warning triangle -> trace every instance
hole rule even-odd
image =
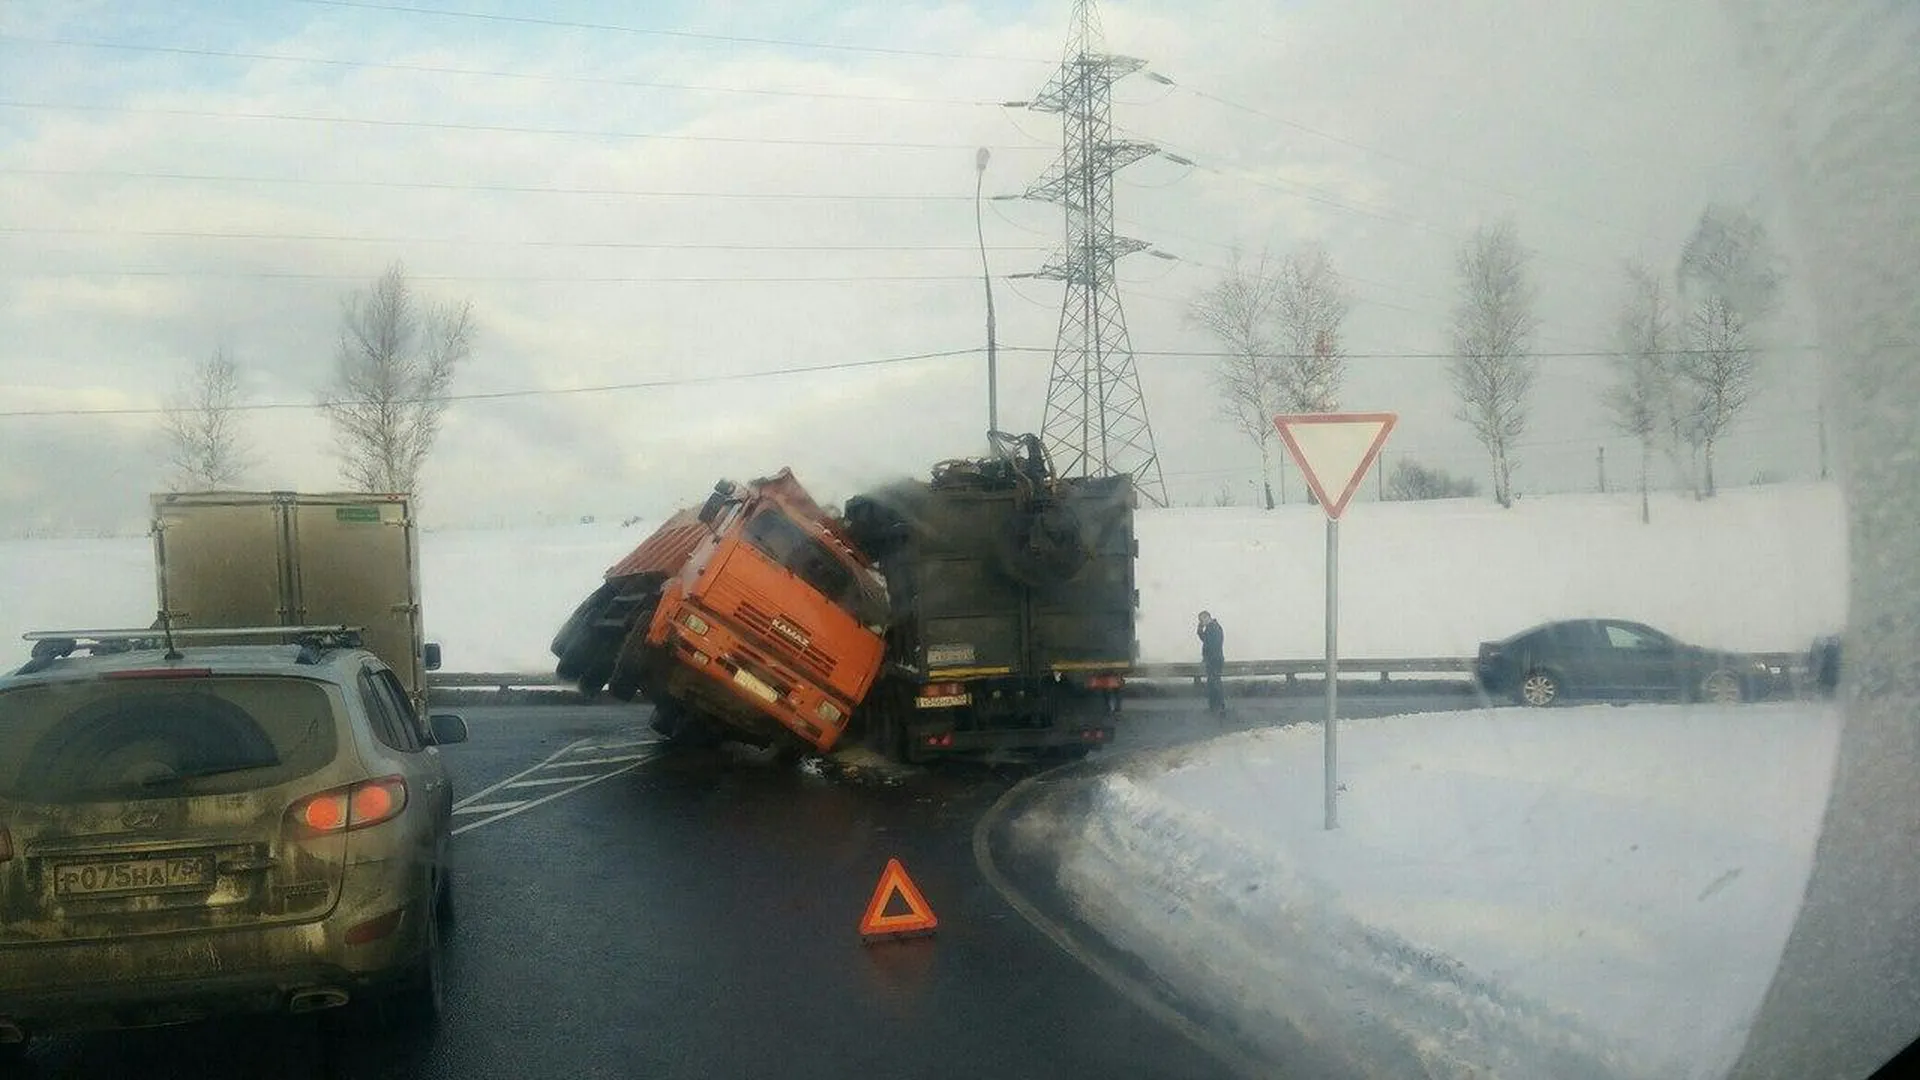
[[[1395,413],[1316,413],[1275,416],[1273,422],[1290,454],[1306,478],[1314,496],[1330,518],[1339,519],[1398,419]]]
[[[931,932],[938,924],[937,918],[897,858],[890,858],[859,926],[860,935],[868,939]],[[904,902],[908,910],[900,914],[885,914],[896,896]]]

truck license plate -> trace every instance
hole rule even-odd
[[[779,701],[779,694],[774,688],[745,669],[739,669],[734,672],[733,681],[744,689],[769,703],[773,703]]]
[[[85,896],[115,893],[146,892],[208,887],[214,882],[214,861],[210,855],[114,860],[59,864],[54,870],[55,892],[57,896]]]

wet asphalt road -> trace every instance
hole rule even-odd
[[[1065,1076],[1196,1078],[1233,1075],[1223,1063],[1102,980],[1023,917],[981,872],[972,847],[973,828],[999,797],[1031,770],[943,767],[884,784],[725,752],[667,756],[651,745],[640,708],[547,706],[465,708],[473,740],[444,752],[459,793],[477,796],[455,842],[456,927],[449,947],[450,1001],[442,1028],[424,1039],[341,1035],[314,1017],[245,1020],[37,1042],[21,1075],[49,1077],[512,1077],[1044,1077]],[[1163,746],[1235,728],[1318,718],[1317,696],[1238,700],[1226,721],[1207,716],[1190,697],[1131,702],[1121,749]],[[932,938],[863,946],[855,928],[888,857],[899,857],[941,919]],[[1434,691],[1343,697],[1343,717],[1472,707],[1464,693]],[[591,786],[539,783],[552,775],[597,777]],[[1044,868],[1006,866],[1015,888]],[[486,795],[485,788],[512,779],[534,781]],[[1046,881],[1029,880],[1034,897],[1047,895]]]

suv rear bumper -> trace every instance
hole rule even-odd
[[[9,1021],[31,1035],[165,1025],[224,1015],[291,1011],[295,995],[304,991],[337,990],[352,998],[376,995],[399,986],[409,976],[424,950],[424,921],[409,907],[389,936],[361,945],[344,944],[347,923],[336,914],[323,922],[100,942],[52,943],[0,947],[0,1020]]]

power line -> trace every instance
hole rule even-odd
[[[972,60],[1041,65],[1052,64],[1053,60],[990,54],[975,54],[777,38],[745,36],[671,29],[648,28],[537,17],[416,7],[407,5],[366,2],[362,0],[292,0],[296,2],[318,6],[553,28],[587,30],[720,43],[908,57]]]
[[[691,284],[714,285],[978,281],[977,274],[884,274],[862,275],[776,275],[747,277],[732,275],[639,276],[635,275],[494,275],[409,273],[413,280],[455,283],[574,284]],[[365,275],[356,273],[259,270],[175,269],[100,269],[0,273],[0,279],[89,278],[173,278],[251,280],[323,281],[361,281]]]
[[[1453,352],[1369,352],[1340,354],[1347,359],[1372,360],[1449,360],[1457,358]],[[1624,355],[1619,349],[1592,350],[1531,351],[1524,354],[1525,359],[1605,359]],[[1161,350],[1137,349],[1134,355],[1171,358],[1236,358],[1241,353],[1217,350]],[[1742,351],[1756,355],[1819,352],[1818,345],[1796,346],[1752,347]],[[997,347],[1002,351],[1041,353],[1053,352],[1049,347],[1001,344]],[[1260,355],[1277,359],[1302,358],[1308,355],[1263,351]],[[1695,350],[1675,349],[1661,351],[1655,355],[1679,356],[1689,354]]]
[[[330,124],[396,129],[567,137],[748,145],[775,145],[835,148],[929,150],[977,149],[977,143],[935,143],[701,135],[505,125],[314,114],[193,109],[134,105],[23,101],[8,99],[0,101],[0,107],[27,110],[109,113],[201,119]],[[998,152],[1053,150],[1045,145],[992,147]]]
[[[541,388],[447,394],[443,400],[451,402],[489,401],[528,398],[568,396],[747,381],[778,377],[870,368],[979,354],[981,349],[969,348],[911,354],[810,366],[800,366],[762,371],[579,387]],[[168,409],[148,407],[113,407],[105,408],[0,410],[0,419],[31,417],[129,416],[165,415]],[[321,404],[310,402],[271,402],[267,403],[241,403],[230,406],[236,411],[272,411],[321,409]],[[403,404],[418,404],[423,399],[406,399]]]
[[[977,245],[929,245],[805,244],[781,245],[741,243],[684,243],[633,241],[570,241],[461,237],[391,236],[359,236],[338,234],[17,226],[0,225],[0,235],[69,236],[108,236],[156,239],[267,241],[583,249],[837,253],[880,252],[976,252]],[[991,250],[1027,252],[1049,250],[1041,245],[997,247]]]
[[[547,74],[381,61],[360,60],[88,40],[0,34],[0,41],[45,46],[122,51],[204,58],[271,62],[442,75],[491,78],[561,84],[605,86],[778,97],[1000,108],[1002,101],[827,91],[809,91]]]
[[[318,186],[441,191],[464,191],[497,194],[543,194],[579,196],[737,200],[912,201],[971,201],[971,196],[962,194],[773,192],[721,192],[688,190],[532,185],[309,177],[286,177],[132,170],[85,170],[0,166],[0,175],[219,183],[242,183],[271,185]]]

